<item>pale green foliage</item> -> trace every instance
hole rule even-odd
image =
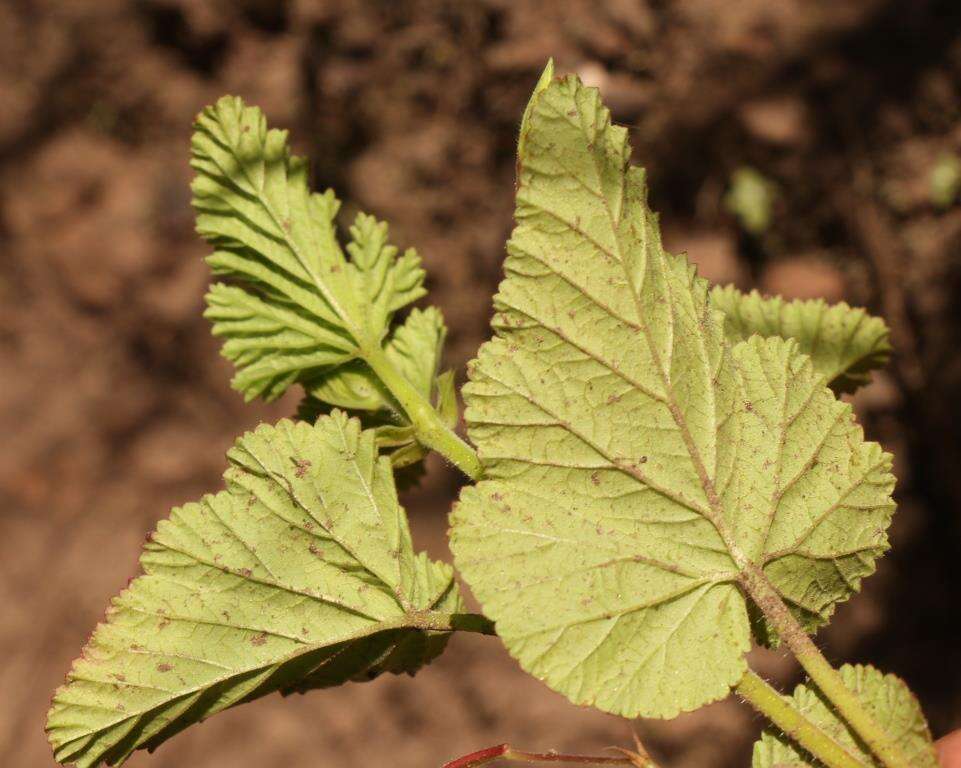
[[[821,299],[786,301],[780,297],[764,297],[755,290],[745,295],[732,286],[714,288],[710,296],[712,304],[725,314],[724,330],[729,341],[734,344],[756,334],[766,338],[776,336],[797,340],[801,352],[810,356],[815,370],[838,393],[852,392],[869,380],[870,373],[886,364],[890,354],[889,329],[883,320],[845,303],[829,305]]]
[[[524,668],[576,702],[628,716],[668,717],[726,695],[743,674],[751,637],[745,600],[735,581],[746,567],[762,569],[775,588],[810,627],[826,620],[836,603],[850,595],[887,545],[885,531],[893,510],[890,457],[864,438],[848,407],[837,400],[793,341],[755,337],[733,346],[725,339],[722,314],[710,304],[707,285],[684,260],[662,250],[656,219],[647,206],[643,170],[631,167],[625,129],[613,126],[595,91],[569,78],[553,82],[536,96],[522,131],[516,218],[493,322],[496,334],[472,364],[466,393],[468,429],[484,463],[486,479],[464,491],[452,517],[452,546],[457,564],[505,643]]]
[[[626,130],[612,125],[596,91],[574,79],[556,80],[549,62],[525,111],[518,146],[517,222],[495,307],[494,336],[471,366],[467,418],[483,464],[484,480],[464,490],[451,519],[454,556],[502,639],[523,667],[575,701],[624,715],[668,717],[724,696],[743,678],[752,630],[764,642],[773,635],[744,592],[781,607],[775,592],[808,630],[818,628],[876,566],[894,507],[890,456],[865,440],[850,411],[831,391],[852,391],[889,355],[887,327],[860,309],[742,294],[730,287],[710,290],[685,259],[663,251],[655,215],[647,207],[644,171],[630,166]],[[439,311],[413,309],[402,324],[393,317],[425,293],[419,259],[388,244],[386,225],[361,213],[342,253],[333,224],[339,205],[332,193],[310,193],[304,161],[289,154],[285,132],[267,129],[262,112],[227,96],[199,115],[192,144],[198,231],[216,247],[208,262],[232,283],[211,286],[207,314],[237,370],[233,385],[247,397],[275,398],[296,382],[306,390],[299,418],[245,434],[230,452],[225,491],[173,510],[144,545],[143,572],[115,599],[55,697],[46,723],[56,759],[86,767],[118,763],[218,711],[272,692],[303,691],[392,672],[412,673],[439,654],[453,628],[490,631],[488,620],[455,621],[463,606],[450,567],[415,552],[396,490],[394,471],[418,462],[431,445],[476,479],[482,471],[472,450],[451,433],[459,413],[452,372],[438,375],[446,329]],[[929,735],[917,705],[900,680],[862,667],[844,667],[842,677],[916,765],[934,767]],[[768,227],[773,187],[747,171],[736,178],[729,202],[752,232]],[[799,709],[855,753],[862,748],[815,693],[801,685],[793,698]],[[772,730],[755,746],[755,768],[812,763]]]
[[[723,200],[726,206],[738,219],[742,227],[747,231],[756,235],[764,233],[769,227],[771,222],[773,205],[776,194],[775,186],[755,169],[748,167],[737,168],[732,176],[730,189]]]
[[[857,665],[843,665],[839,671],[847,687],[854,691],[866,709],[887,733],[891,735],[912,768],[937,768],[938,764],[928,727],[917,701],[904,682],[894,675],[882,673],[873,667]],[[877,762],[827,704],[814,688],[802,683],[795,690],[792,699],[798,710],[867,766],[876,766]],[[821,768],[822,763],[796,747],[784,734],[769,727],[755,744],[752,764],[753,768],[778,768],[790,766],[809,766]]]
[[[387,240],[387,226],[368,215],[357,215],[345,255],[338,244],[335,225],[339,204],[332,192],[312,193],[308,185],[306,160],[290,154],[286,131],[268,130],[262,112],[234,97],[225,97],[199,114],[192,142],[192,166],[198,173],[192,185],[198,232],[217,248],[208,260],[215,273],[241,282],[242,286],[217,283],[210,288],[206,316],[214,322],[213,333],[225,339],[222,353],[238,367],[232,384],[248,398],[276,398],[295,382],[313,381],[313,394],[331,405],[369,410],[372,397],[380,404],[381,396],[368,390],[369,381],[356,382],[364,350],[379,347],[388,337],[393,314],[425,294],[420,259],[412,249],[401,255]],[[396,350],[404,334],[417,345],[440,347],[444,325],[435,309],[428,323],[395,332],[390,342]],[[406,358],[418,379],[432,374],[437,363],[433,355]]]
[[[228,454],[227,490],[174,510],[149,539],[140,561],[144,572],[116,598],[55,697],[47,725],[57,760],[85,766],[123,761],[134,749],[153,747],[181,729],[227,707],[275,691],[303,690],[372,677],[381,672],[412,672],[441,651],[448,635],[416,629],[418,616],[425,610],[458,611],[461,605],[450,567],[414,553],[405,514],[397,502],[390,462],[377,456],[373,433],[336,411],[315,424],[286,421],[245,434]]]

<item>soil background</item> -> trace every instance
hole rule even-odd
[[[937,735],[961,724],[961,440],[961,206],[934,206],[928,185],[939,156],[961,150],[961,5],[952,1],[818,0],[328,0],[5,0],[0,5],[0,696],[0,753],[6,766],[52,766],[42,727],[50,696],[113,595],[134,572],[141,540],[168,508],[220,487],[224,451],[245,428],[292,413],[297,397],[248,406],[229,387],[230,371],[201,316],[207,247],[192,233],[187,157],[192,118],[202,106],[229,91],[263,107],[273,125],[289,126],[296,149],[312,157],[316,186],[332,186],[344,201],[345,222],[360,208],[390,221],[395,242],[418,247],[451,330],[446,361],[461,372],[483,338],[511,224],[515,137],[519,116],[546,58],[600,87],[617,120],[630,126],[636,161],[647,166],[668,245],[691,255],[708,279],[797,296],[845,297],[887,317],[898,352],[890,366],[854,399],[868,433],[896,453],[900,508],[892,531],[893,549],[861,594],[845,605],[821,639],[832,659],[870,662],[904,677],[919,695]],[[286,699],[276,696],[229,711],[130,761],[130,766],[437,766],[453,756],[505,740],[526,748],[594,751],[631,741],[626,721],[574,706],[522,672],[494,640],[457,636],[444,656],[414,679],[392,677]],[[744,766],[760,722],[733,699],[668,723],[635,724],[654,754],[675,766]],[[418,490],[405,494],[418,544],[445,556],[446,513],[460,480],[437,460]],[[733,172],[749,165],[777,186],[771,224],[760,236],[746,234],[723,203]],[[796,666],[781,654],[755,652],[757,667],[783,687],[800,679]]]

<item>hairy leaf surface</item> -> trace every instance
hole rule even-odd
[[[552,82],[535,96],[522,131],[516,221],[496,305],[495,334],[472,364],[466,394],[468,427],[485,467],[485,480],[464,490],[451,519],[455,560],[509,649],[523,667],[575,701],[627,716],[669,717],[725,695],[743,674],[751,629],[738,577],[761,570],[809,626],[826,621],[835,604],[850,595],[887,545],[885,531],[893,509],[890,457],[864,438],[848,407],[837,400],[793,341],[755,337],[732,347],[724,338],[723,317],[710,303],[707,285],[684,259],[663,251],[655,217],[648,208],[643,170],[631,167],[625,129],[613,125],[595,90],[571,78]]]
[[[461,605],[450,567],[414,552],[404,511],[398,504],[389,460],[377,455],[373,433],[338,412],[312,423],[284,421],[244,435],[230,452],[225,491],[173,510],[149,538],[141,558],[143,572],[115,599],[54,699],[46,727],[58,761],[85,766],[122,762],[136,748],[152,748],[184,728],[230,706],[276,691],[304,690],[370,678],[383,671],[411,673],[441,651],[448,635],[422,630],[425,610],[458,611]]]
[[[755,290],[745,295],[732,286],[715,287],[711,293],[711,303],[725,315],[724,330],[732,344],[756,334],[766,337],[778,336],[797,340],[801,352],[810,356],[815,369],[836,393],[848,393],[867,383],[871,371],[885,366],[890,354],[889,329],[882,319],[870,315],[863,309],[850,307],[846,302],[830,305],[820,299],[786,301],[780,297],[764,297]]]
[[[213,333],[224,339],[223,353],[238,369],[232,385],[249,399],[278,397],[294,382],[312,382],[312,395],[331,405],[371,411],[384,400],[362,361],[364,348],[378,348],[390,335],[393,314],[425,294],[419,256],[411,249],[401,255],[388,241],[387,225],[361,213],[357,216],[345,254],[338,244],[334,220],[340,205],[330,190],[320,194],[309,191],[306,160],[290,154],[286,131],[268,129],[262,112],[234,97],[225,97],[199,114],[192,142],[192,165],[197,174],[192,186],[198,231],[217,249],[207,260],[215,272],[240,284],[214,284],[207,296],[207,317],[213,321]],[[409,319],[391,338],[387,348],[407,360],[406,373],[418,380],[436,375],[436,352],[443,340],[443,324],[437,309]],[[400,350],[405,343],[429,347],[433,354],[420,355],[420,349]]]
[[[938,764],[927,723],[917,701],[905,683],[896,676],[882,673],[873,667],[858,665],[843,665],[839,671],[846,686],[855,692],[866,710],[887,734],[891,734],[895,744],[913,768],[937,768]],[[792,696],[794,706],[812,722],[867,765],[878,765],[876,759],[864,748],[863,744],[835,714],[816,688],[801,683]],[[753,768],[775,768],[779,766],[807,766],[822,768],[822,763],[796,746],[789,738],[775,728],[767,728],[755,744],[752,763]]]

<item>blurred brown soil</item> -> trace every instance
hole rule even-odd
[[[709,279],[798,296],[847,297],[889,317],[899,351],[896,361],[855,402],[868,431],[897,454],[901,506],[893,532],[894,552],[822,636],[832,658],[873,662],[906,678],[920,696],[938,733],[961,724],[961,654],[956,621],[961,574],[961,354],[961,208],[935,209],[928,193],[929,173],[942,152],[961,152],[961,5],[948,1],[710,0],[355,0],[7,0],[0,5],[0,599],[0,753],[8,765],[52,766],[41,728],[48,699],[112,596],[134,572],[142,537],[171,506],[219,487],[224,452],[236,435],[262,420],[289,415],[296,398],[246,407],[228,385],[230,374],[201,316],[206,249],[192,233],[186,157],[192,116],[227,91],[260,105],[314,161],[316,185],[337,190],[347,218],[360,208],[390,220],[395,241],[419,248],[431,276],[432,299],[443,309],[451,330],[447,361],[461,370],[483,339],[511,221],[515,130],[527,96],[548,55],[601,89],[617,120],[631,126],[636,159],[650,170],[653,198],[671,249],[688,251]],[[458,753],[506,740],[532,748],[592,751],[631,741],[625,721],[570,705],[521,672],[494,640],[457,637],[444,657],[413,680],[393,678],[284,700],[277,696],[226,713],[129,763],[133,766],[435,766]],[[758,722],[746,708],[730,700],[667,724],[638,724],[653,751],[678,766],[744,765]],[[733,170],[753,165],[778,187],[772,226],[762,237],[745,236],[721,203]],[[419,543],[444,556],[445,513],[459,480],[436,460],[421,488],[406,497]],[[791,661],[767,652],[758,665],[784,687],[799,679]]]

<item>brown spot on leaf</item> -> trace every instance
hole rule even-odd
[[[302,478],[311,467],[311,461],[304,459],[294,459],[295,469],[295,476],[298,478]]]
[[[261,633],[251,638],[251,644],[255,646],[263,646],[266,642],[266,633],[261,632]]]
[[[158,672],[165,673],[171,671],[173,668],[171,664],[165,663],[159,663],[156,668]]]
[[[590,476],[591,482],[597,487],[600,483],[600,479],[598,471],[593,471]]]

